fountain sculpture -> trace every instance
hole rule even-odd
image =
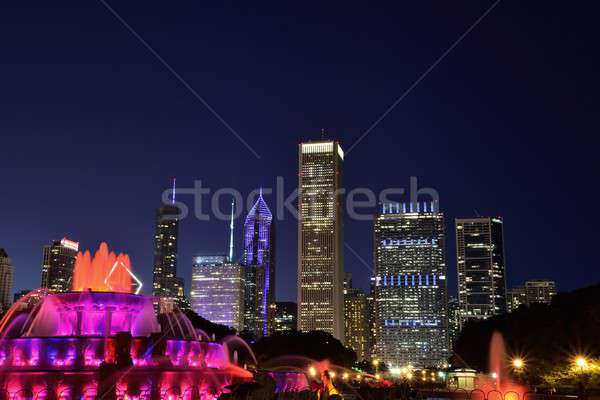
[[[103,243],[93,258],[89,252],[77,254],[71,292],[54,293],[39,289],[30,293],[14,305],[0,322],[0,400],[9,399],[69,400],[86,398],[129,399],[216,399],[226,386],[252,379],[252,373],[230,361],[226,346],[207,340],[208,336],[195,330],[186,316],[175,308],[156,316],[152,299],[138,294],[142,284],[132,272],[130,258],[126,255],[109,252],[107,244]]]

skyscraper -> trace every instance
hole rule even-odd
[[[295,330],[297,329],[297,304],[293,302],[277,302],[274,320],[274,325],[273,332],[281,332]]]
[[[535,280],[529,280],[525,282],[525,286],[526,300],[528,305],[537,303],[546,304],[550,304],[553,298],[556,294],[556,287],[555,282],[551,280],[541,279],[537,279]]]
[[[450,297],[448,300],[448,332],[450,347],[451,349],[453,344],[460,335],[461,327],[460,308],[459,304],[458,299],[454,297]]]
[[[409,364],[417,367],[431,367],[441,365],[448,357],[447,306],[447,291],[445,254],[444,217],[433,203],[400,204],[396,203],[385,203],[374,221],[374,286],[376,345],[376,356],[390,366],[401,367]]]
[[[229,262],[228,257],[224,255],[195,256],[193,260],[191,292],[191,302],[193,311],[212,322],[232,327],[239,331],[243,329],[244,306],[244,290],[243,267],[238,264]]]
[[[71,290],[72,279],[76,256],[79,249],[79,243],[65,238],[61,240],[54,241],[49,245],[44,246],[43,253],[42,278],[41,287],[58,292],[63,292]]]
[[[368,315],[369,309],[366,295],[362,289],[354,288],[352,284],[351,274],[346,274],[347,279],[345,280],[344,291],[344,311],[345,315],[344,319],[345,327],[345,345],[351,348],[356,352],[357,358],[360,361],[368,358],[368,344],[369,326]]]
[[[299,331],[323,330],[344,341],[343,302],[343,224],[342,167],[344,155],[340,144],[335,141],[321,141],[299,144],[299,150],[298,257],[298,283]]]
[[[458,293],[462,323],[471,318],[485,318],[506,312],[505,256],[503,234],[503,220],[499,217],[474,217],[472,218],[459,218],[455,220],[456,230],[457,264],[458,274]]]
[[[522,305],[527,305],[527,294],[524,286],[517,286],[507,290],[506,300],[507,304],[507,312],[511,312],[516,310]]]
[[[172,200],[172,204],[166,204],[157,209],[154,242],[153,283],[153,288],[152,295],[157,299],[161,299],[174,301],[180,308],[185,308],[188,304],[184,294],[183,279],[177,276],[178,225],[179,209],[175,204],[175,184],[174,182]]]
[[[13,269],[11,260],[8,255],[4,248],[0,248],[0,313],[6,310],[10,307],[11,303],[12,290],[13,280]]]
[[[275,258],[274,227],[272,214],[263,198],[261,189],[257,200],[247,215],[244,226],[244,251],[243,264],[245,283],[244,327],[258,338],[268,335],[273,330],[273,320],[275,308]]]

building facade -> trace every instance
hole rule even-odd
[[[369,352],[368,346],[369,326],[368,316],[369,308],[367,298],[363,290],[353,287],[351,278],[345,280],[344,291],[344,303],[345,345],[353,349],[356,353],[358,362],[369,358]],[[346,273],[346,277],[351,276]]]
[[[188,308],[188,303],[184,293],[184,283],[183,279],[177,276],[178,227],[179,208],[173,204],[166,204],[157,209],[156,215],[154,240],[153,283],[153,287],[152,294],[155,298],[157,303],[160,298],[164,302],[173,302],[183,309]]]
[[[456,234],[458,280],[458,294],[461,311],[461,324],[471,318],[482,319],[507,312],[506,299],[506,276],[503,221],[500,217],[475,217],[473,218],[459,218],[455,220]]]
[[[207,256],[195,256],[193,259],[191,293],[190,291],[191,305],[194,312],[211,322],[228,326],[240,331],[243,329],[244,309],[244,287],[243,266],[230,262],[228,257],[224,255],[209,255]]]
[[[42,277],[41,282],[41,288],[48,289],[57,292],[63,292],[71,290],[73,273],[76,257],[79,250],[79,243],[65,238],[60,240],[54,241],[49,245],[44,246],[43,251]]]
[[[507,304],[507,312],[511,312],[516,310],[522,305],[527,305],[527,294],[524,286],[517,286],[506,290],[507,294],[506,298]]]
[[[537,303],[546,304],[550,304],[553,298],[557,293],[556,289],[556,285],[554,281],[550,280],[540,279],[535,280],[529,280],[525,282],[526,303],[529,305]]]
[[[12,298],[13,274],[13,269],[12,262],[10,258],[4,248],[0,248],[0,313],[4,312],[10,307]]]
[[[282,332],[289,331],[297,329],[297,304],[294,302],[277,302],[275,307],[274,326],[274,332]]]
[[[458,300],[456,297],[449,297],[448,302],[448,334],[449,338],[450,348],[451,350],[454,343],[458,338],[460,334],[461,328],[461,319],[460,308]]]
[[[401,367],[411,365],[417,367],[435,367],[443,364],[448,356],[447,295],[445,252],[444,217],[433,203],[419,203],[411,204],[387,203],[382,205],[381,212],[375,216],[374,227],[374,292],[375,314],[375,349],[377,358],[392,367]]]
[[[343,342],[344,338],[343,259],[343,216],[342,177],[344,153],[340,145],[337,141],[319,141],[299,144],[298,253],[298,328],[302,331],[320,330],[328,332]]]
[[[245,287],[244,328],[252,333],[258,338],[268,335],[273,329],[273,322],[275,307],[275,240],[273,219],[272,214],[262,196],[262,189],[257,200],[247,215],[244,226],[244,251],[243,262]]]

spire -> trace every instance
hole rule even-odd
[[[263,198],[262,197],[262,186],[261,184],[259,191],[259,197]]]
[[[234,222],[234,211],[235,203],[234,198],[232,198],[231,209],[231,214],[230,231],[230,235],[229,256],[229,261],[232,262],[233,260],[233,252]]]
[[[174,176],[173,180],[172,191],[172,204],[175,204],[176,186],[176,179]]]

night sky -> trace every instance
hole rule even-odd
[[[278,175],[284,178],[286,195],[297,186],[298,142],[318,138],[323,127],[328,138],[339,139],[346,150],[401,96],[397,106],[345,156],[345,188],[368,187],[377,192],[388,187],[408,187],[410,176],[418,176],[419,185],[437,189],[446,219],[450,293],[457,291],[453,219],[458,216],[503,215],[509,287],[530,278],[554,278],[562,291],[600,281],[597,257],[598,100],[597,17],[590,3],[510,2],[425,2],[372,4],[286,2],[225,4],[218,2],[109,2],[110,6],[154,50],[154,54],[99,0],[65,2],[6,2],[0,8],[0,245],[11,255],[15,269],[14,290],[40,286],[42,246],[65,235],[94,250],[104,240],[115,250],[128,252],[144,283],[150,289],[155,210],[174,176],[180,187],[192,187],[197,179],[213,191],[228,186],[246,194],[260,186],[273,187]],[[200,221],[190,216],[181,222],[178,270],[189,288],[192,254],[226,253],[229,233],[227,221]],[[297,223],[289,214],[277,224],[277,297],[282,300],[296,299]],[[346,220],[346,244],[372,266],[372,222]],[[347,248],[345,270],[353,272],[355,285],[368,288],[369,269]],[[191,87],[261,158],[257,157],[190,91]],[[241,256],[243,217],[236,219],[236,256]],[[223,197],[222,210],[226,213],[229,200]],[[178,198],[192,206],[191,196]],[[274,209],[274,196],[264,196]],[[157,55],[170,65],[172,72],[158,60]]]

